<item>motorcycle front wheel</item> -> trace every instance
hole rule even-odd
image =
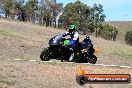
[[[43,48],[45,49],[41,52],[40,57],[40,59],[43,61],[49,61],[50,59],[50,53],[49,48]]]

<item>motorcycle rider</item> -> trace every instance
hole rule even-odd
[[[72,61],[73,58],[74,56],[74,51],[76,47],[79,44],[79,32],[77,31],[77,28],[76,25],[73,24],[72,25],[69,25],[69,31],[68,32],[67,31],[65,36],[66,41],[64,41],[64,44],[65,44],[69,46],[69,49],[71,51],[71,56],[70,56],[69,61]],[[93,45],[92,42],[89,36],[86,36],[86,38],[84,39],[84,43],[88,43],[86,45],[88,45],[90,47],[88,48],[88,52],[90,54],[90,53],[93,53],[92,49],[93,50]],[[70,35],[68,36],[68,35]],[[68,37],[67,36],[68,36]],[[70,37],[69,37],[70,36]],[[85,45],[85,44],[84,45]]]
[[[72,60],[74,56],[74,53],[75,47],[79,42],[79,31],[78,33],[76,25],[72,24],[73,25],[69,25],[69,30],[70,31],[66,32],[65,40],[66,39],[68,40],[64,41],[64,44],[69,46],[69,50],[71,51],[71,55],[69,59],[69,61],[73,61]],[[67,38],[67,36],[68,36],[68,37]]]

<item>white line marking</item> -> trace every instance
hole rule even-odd
[[[119,67],[126,68],[132,68],[132,67],[128,66],[121,66]]]
[[[92,64],[88,63],[91,65],[99,66],[103,66],[105,64]]]
[[[37,60],[29,60],[27,61],[35,62]]]
[[[13,59],[17,61],[18,61],[23,59]]]
[[[86,65],[97,66],[110,67],[114,67],[127,68],[132,69],[132,67],[130,66],[125,66],[121,65],[123,66],[113,65],[100,64],[96,64],[84,63],[80,63]],[[44,63],[50,62],[61,63],[76,64],[78,63],[73,62],[61,62],[49,61],[40,61]],[[36,62],[36,60],[27,60],[32,62],[34,62],[32,61]],[[23,59],[13,59],[17,61],[21,60]],[[12,60],[10,59],[9,59],[7,60]]]
[[[64,62],[65,63],[73,64],[75,62]],[[64,63],[62,62],[60,62],[60,63]]]
[[[44,63],[51,62],[55,62],[53,61],[40,61]],[[58,63],[58,62],[57,61],[57,63]]]
[[[115,65],[111,65],[99,64],[90,64],[94,66],[98,66],[109,67],[117,67],[124,68],[128,68],[132,69],[132,67],[130,66],[121,66]],[[89,64],[88,63],[88,65],[89,65]]]
[[[108,66],[114,67],[118,66],[116,65],[110,65]]]
[[[100,64],[95,64],[85,63],[81,63],[81,64],[94,66],[98,66],[109,67],[114,67],[127,68],[132,69],[132,67],[130,66],[124,66],[112,65]],[[74,64],[72,63],[76,64],[77,63],[71,62],[66,62],[66,63],[70,64]],[[64,63],[62,62],[56,62],[59,63]]]

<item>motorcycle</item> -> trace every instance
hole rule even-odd
[[[71,55],[71,51],[70,53],[69,47],[68,45],[64,45],[64,41],[68,40],[66,38],[65,40],[66,33],[61,33],[63,34],[59,34],[50,39],[48,45],[49,43],[49,47],[45,48],[44,49],[41,53],[40,55],[40,59],[43,61],[49,61],[51,59],[55,59],[63,61],[61,62],[65,61],[69,62],[69,58]],[[78,43],[79,44],[76,44],[74,52],[74,56],[72,60],[71,61],[71,62],[80,63],[90,63],[95,64],[97,60],[97,58],[94,54],[95,50],[93,47],[93,43],[92,45],[91,41],[88,36],[86,36],[83,41]]]

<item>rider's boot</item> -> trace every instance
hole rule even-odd
[[[73,55],[72,53],[69,59],[69,61],[72,61],[74,56],[74,52]]]

